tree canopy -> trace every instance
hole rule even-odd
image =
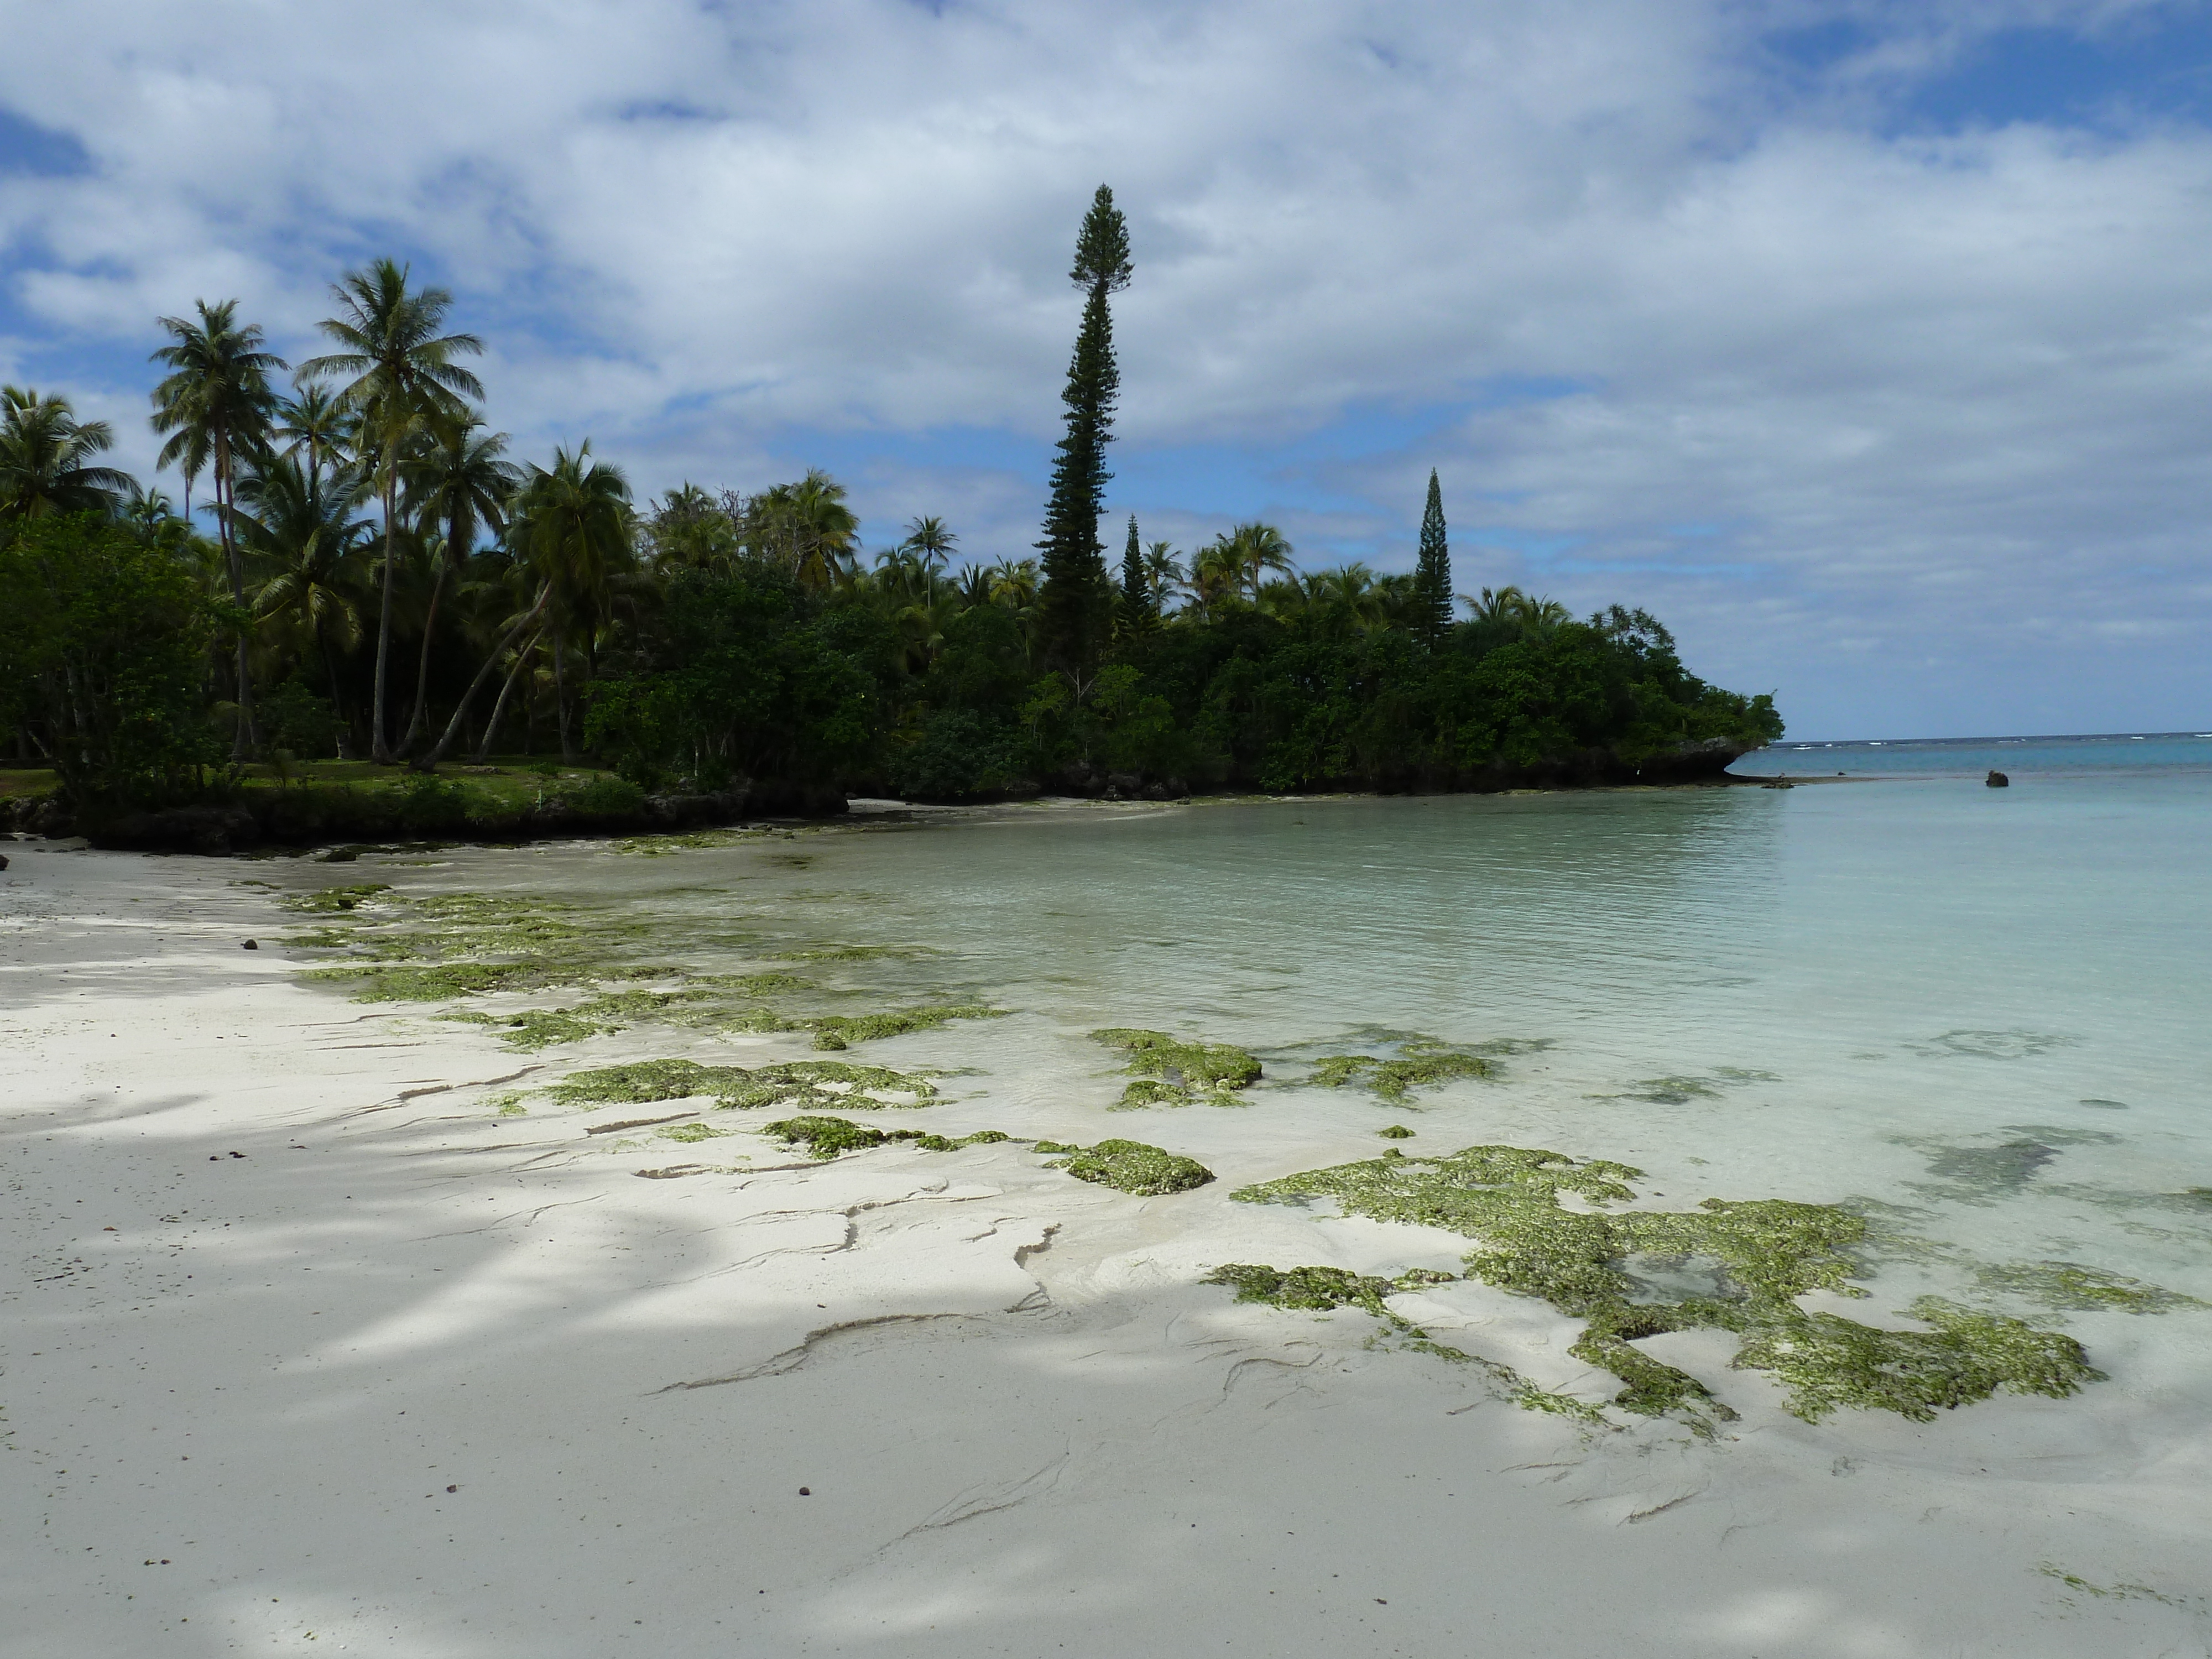
[[[322,332],[339,349],[302,365],[288,400],[270,378],[284,366],[230,301],[166,319],[152,420],[186,483],[211,470],[216,488],[197,521],[103,460],[113,434],[56,393],[0,387],[0,738],[88,801],[218,793],[249,758],[370,756],[431,769],[458,755],[550,754],[615,765],[638,787],[714,793],[743,779],[949,801],[1051,790],[1435,789],[1685,775],[1781,733],[1772,702],[1713,688],[1686,670],[1667,629],[1643,611],[1616,605],[1586,617],[1506,584],[1454,601],[1439,482],[1432,471],[1412,571],[1304,562],[1280,527],[1260,519],[1230,525],[1187,550],[1144,536],[1133,513],[1113,576],[1098,533],[1118,378],[1107,303],[1133,276],[1127,223],[1102,185],[1082,224],[1070,273],[1084,296],[1040,557],[975,556],[943,514],[919,514],[871,554],[846,485],[820,469],[741,490],[685,483],[645,504],[588,440],[518,464],[475,407],[483,388],[460,362],[483,343],[447,326],[453,296],[383,259],[344,277]],[[393,650],[412,671],[404,727],[394,739]]]

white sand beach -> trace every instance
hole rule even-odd
[[[1376,1153],[1371,1118],[1188,1110],[1164,1120],[1083,1119],[1085,1131],[1167,1140],[1222,1176],[1201,1190],[1146,1200],[1068,1179],[1016,1141],[930,1154],[896,1144],[818,1164],[739,1136],[684,1145],[653,1131],[706,1113],[698,1100],[499,1115],[486,1101],[580,1062],[503,1048],[492,1031],[302,982],[274,891],[401,873],[101,854],[22,842],[1,882],[0,1607],[3,1659],[349,1652],[435,1659],[592,1659],[601,1655],[1635,1655],[1878,1659],[2212,1653],[2212,1443],[2166,1419],[2176,1382],[2123,1378],[2067,1401],[2003,1395],[1923,1424],[1852,1410],[1808,1425],[1709,1332],[1653,1339],[1651,1351],[1705,1377],[1741,1415],[1709,1443],[1663,1419],[1604,1431],[1515,1407],[1467,1369],[1368,1346],[1374,1321],[1239,1304],[1199,1278],[1223,1261],[1319,1261],[1369,1272],[1455,1261],[1464,1239],[1229,1201],[1236,1184]],[[1542,1385],[1606,1394],[1565,1348],[1577,1327],[1541,1304],[1462,1283],[1392,1304],[1517,1363]],[[1070,1121],[1024,1096],[949,1099],[926,1115],[930,1130],[1066,1133]]]

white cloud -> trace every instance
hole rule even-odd
[[[457,320],[493,340],[494,417],[532,450],[587,433],[651,489],[678,479],[754,484],[830,433],[872,523],[948,510],[979,554],[1026,547],[1040,483],[984,459],[933,471],[868,435],[987,429],[1048,441],[1075,314],[1066,252],[1091,185],[1110,179],[1133,221],[1139,279],[1118,307],[1128,446],[1154,454],[1194,444],[1254,457],[1238,489],[1297,445],[1274,513],[1306,544],[1407,544],[1429,465],[1443,468],[1467,586],[1520,577],[1583,605],[1617,597],[1661,610],[1716,678],[1780,690],[1802,729],[2202,722],[2212,679],[2188,642],[2211,621],[2194,433],[2212,356],[2212,139],[2190,126],[2092,135],[2039,126],[1900,137],[1880,118],[1890,99],[2008,22],[2136,27],[2144,5],[1534,4],[913,5],[900,0],[706,8],[672,1],[383,7],[372,20],[319,7],[10,3],[0,105],[82,142],[94,163],[83,177],[0,176],[0,271],[23,319],[8,350],[23,373],[69,379],[105,412],[136,395],[112,367],[195,296],[238,294],[295,356],[345,264],[397,246],[459,294]],[[1765,32],[1844,17],[1862,31],[1838,64],[1783,74]],[[1195,536],[1226,495],[1136,504],[1163,532]],[[1372,441],[1366,410],[1443,409],[1433,438]],[[1488,394],[1524,382],[1576,388],[1517,401]]]

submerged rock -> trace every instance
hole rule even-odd
[[[1985,787],[1995,788],[2008,787],[2009,784],[2008,775],[2001,771],[1990,769],[1985,779]]]

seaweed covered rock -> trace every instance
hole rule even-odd
[[[1451,1274],[1415,1268],[1395,1279],[1355,1274],[1345,1269],[1312,1266],[1285,1269],[1251,1264],[1224,1264],[1201,1282],[1234,1287],[1239,1303],[1263,1303],[1283,1308],[1323,1311],[1344,1306],[1358,1306],[1379,1316],[1384,1316],[1383,1298],[1398,1292],[1452,1280]]]
[[[1639,1339],[1695,1328],[1726,1329],[1743,1338],[1735,1364],[1772,1371],[1790,1389],[1789,1410],[1813,1421],[1840,1405],[1886,1409],[1917,1419],[2003,1389],[2063,1397],[2100,1375],[2073,1338],[2011,1318],[1923,1298],[1907,1311],[1930,1330],[1894,1332],[1799,1308],[1795,1298],[1815,1289],[1863,1297],[1850,1250],[1866,1238],[1865,1220],[1844,1209],[1784,1200],[1704,1200],[1694,1212],[1607,1209],[1635,1199],[1633,1166],[1530,1148],[1480,1145],[1443,1158],[1407,1158],[1393,1149],[1381,1158],[1297,1174],[1233,1192],[1241,1202],[1297,1202],[1331,1198],[1345,1213],[1455,1231],[1477,1242],[1464,1261],[1470,1278],[1542,1300],[1587,1323],[1571,1352],[1621,1380],[1613,1404],[1642,1415],[1680,1411],[1695,1419],[1733,1416],[1699,1381],[1633,1346]],[[1704,1280],[1700,1294],[1676,1294],[1682,1277]],[[1589,1206],[1567,1209],[1563,1193]]]
[[[723,1108],[750,1109],[769,1106],[837,1104],[872,1107],[926,1104],[938,1095],[929,1078],[883,1067],[820,1060],[778,1062],[761,1066],[708,1066],[684,1059],[657,1059],[574,1073],[552,1087],[556,1098],[574,1104],[635,1103],[710,1095]]]
[[[1063,1169],[1077,1178],[1138,1195],[1162,1195],[1195,1188],[1216,1179],[1212,1171],[1196,1161],[1170,1153],[1157,1146],[1126,1139],[1109,1138],[1088,1148],[1048,1142],[1036,1143],[1039,1151],[1069,1154],[1047,1167]]]
[[[1398,1058],[1388,1058],[1363,1054],[1328,1054],[1317,1060],[1312,1081],[1319,1086],[1340,1088],[1355,1085],[1366,1086],[1387,1103],[1401,1103],[1416,1088],[1430,1087],[1461,1078],[1488,1079],[1497,1070],[1490,1057],[1430,1039],[1415,1038],[1402,1042]]]
[[[1127,1054],[1127,1070],[1137,1079],[1126,1086],[1118,1109],[1131,1109],[1153,1105],[1183,1106],[1204,1099],[1212,1104],[1237,1104],[1232,1096],[1261,1079],[1262,1068],[1255,1056],[1232,1046],[1185,1041],[1158,1031],[1130,1028],[1107,1028],[1091,1032],[1091,1039]]]
[[[848,1151],[864,1150],[894,1141],[907,1141],[927,1152],[950,1152],[973,1145],[1000,1143],[1011,1139],[1002,1133],[988,1129],[956,1139],[921,1131],[906,1130],[883,1131],[831,1115],[804,1115],[765,1124],[762,1131],[792,1146],[805,1146],[817,1160],[828,1161]]]

